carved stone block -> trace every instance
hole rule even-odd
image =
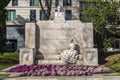
[[[98,52],[96,48],[85,48],[83,51],[83,64],[85,65],[94,66],[98,66]]]
[[[22,48],[21,50],[20,48],[20,57],[19,55],[20,59],[19,57],[20,61],[19,59],[21,65],[26,64],[26,65],[30,65],[34,63],[35,59],[35,53],[36,53],[35,49],[26,48]]]

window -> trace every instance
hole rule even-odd
[[[9,10],[8,13],[7,17],[7,21],[15,21],[16,19],[16,11],[14,10]]]
[[[80,2],[80,6],[79,4],[80,8],[81,9],[85,8],[86,2]]]
[[[66,20],[71,20],[72,19],[72,15],[71,10],[66,10],[65,12]]]
[[[60,3],[59,4],[60,0],[55,0],[55,6],[58,6]]]
[[[50,4],[50,0],[45,0],[45,6],[49,6]]]
[[[43,11],[41,9],[40,14],[40,20],[48,20]],[[46,15],[48,12],[46,9],[45,11]]]
[[[9,51],[16,51],[17,49],[17,39],[8,39],[6,43],[6,50]]]
[[[63,0],[63,6],[71,6],[72,5],[72,1],[70,0]]]
[[[35,21],[36,19],[36,10],[30,10],[30,21]]]
[[[18,0],[12,0],[12,6],[18,6]]]
[[[79,7],[80,5],[80,9],[83,9],[88,7],[92,4],[94,4],[94,2],[90,3],[92,2],[80,2]]]
[[[30,6],[39,6],[39,0],[30,0]]]

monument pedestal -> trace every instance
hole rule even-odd
[[[21,50],[20,48],[20,54],[19,57],[21,66],[22,65],[27,64],[25,65],[30,65],[34,64],[35,59],[36,51],[35,49],[26,48],[22,48]]]
[[[83,65],[95,66],[98,66],[98,50],[95,48],[85,48],[83,51],[83,62],[84,60]]]
[[[66,63],[64,61],[60,60],[38,60],[38,64],[41,65],[51,64],[56,65],[65,65]]]

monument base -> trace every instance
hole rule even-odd
[[[36,51],[35,49],[26,48],[22,48],[21,50],[20,48],[20,53],[19,60],[20,58],[19,62],[20,60],[20,65],[25,65],[23,64],[30,65],[34,64],[35,58],[36,53],[35,55]]]
[[[56,65],[65,65],[66,63],[64,61],[60,60],[38,60],[38,64],[41,65],[51,64]]]
[[[86,48],[84,49],[83,50],[83,61],[84,61],[83,65],[96,66],[98,66],[98,50],[95,48]]]

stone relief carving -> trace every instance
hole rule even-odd
[[[84,63],[85,65],[89,65],[96,66],[98,65],[98,56],[97,58],[98,54],[97,49],[91,48],[87,48],[85,49],[84,50],[83,55]]]
[[[77,57],[79,56],[77,56],[79,53],[78,46],[79,48],[78,44],[73,43],[73,41],[72,39],[69,45],[68,44],[69,49],[62,52],[59,57],[60,59],[67,63],[76,63]]]
[[[93,56],[95,55],[91,53],[87,53],[86,56],[86,61],[93,61]]]
[[[58,6],[57,8],[58,12],[61,12],[61,6]]]
[[[86,61],[94,61],[94,57],[96,57],[96,56],[94,51],[87,51],[86,54]]]
[[[28,48],[30,49],[27,48],[23,48],[21,49],[20,50],[20,64],[25,64],[30,65],[34,63],[35,57],[35,50],[33,49]]]
[[[23,57],[23,61],[29,61],[30,59],[29,60],[29,55],[28,54],[30,53],[24,53]]]

